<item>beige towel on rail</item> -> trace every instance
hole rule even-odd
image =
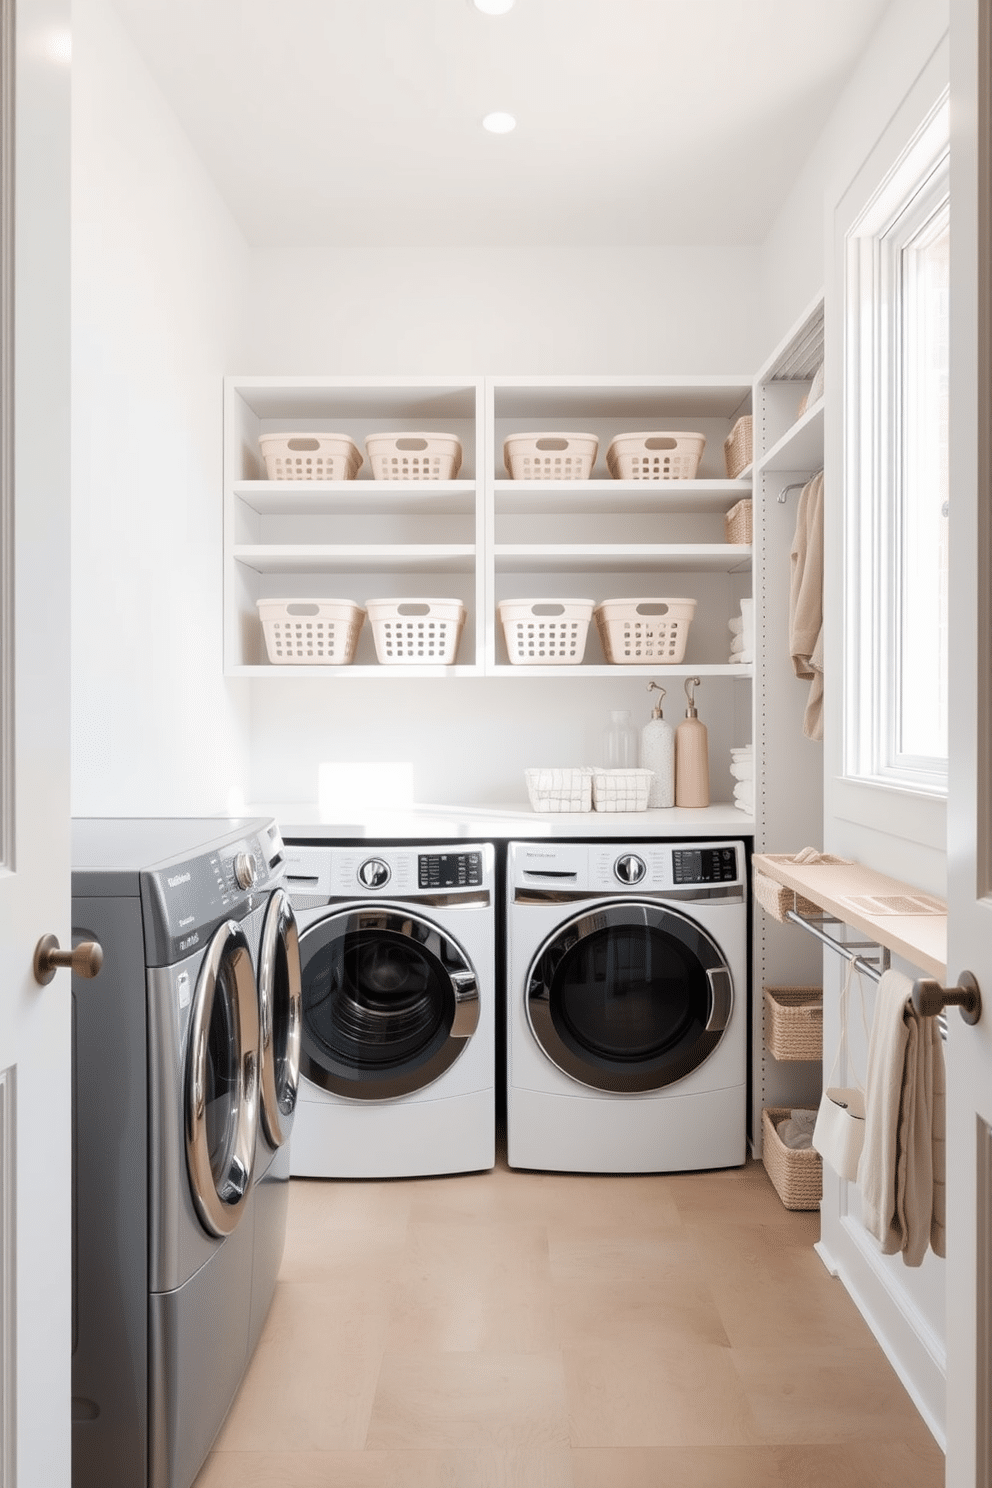
[[[804,717],[803,732],[810,739],[823,739],[823,667],[822,610],[823,588],[823,476],[822,472],[804,486],[799,498],[796,525],[791,552],[790,606],[789,611],[790,650],[796,677],[810,680],[810,688]]]
[[[880,1243],[884,1254],[901,1254],[906,1266],[920,1266],[929,1244],[938,1255],[945,1255],[945,1094],[943,1052],[935,1018],[919,1018],[909,1001],[913,983],[900,972],[889,970],[880,978],[868,1050],[865,1138],[857,1178],[862,1197],[864,1225]]]

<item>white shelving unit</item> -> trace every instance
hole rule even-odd
[[[805,484],[824,465],[824,407],[822,399],[800,415],[800,407],[823,356],[823,302],[820,298],[810,306],[757,375],[754,392],[754,575],[756,599],[755,752],[755,851],[775,853],[823,845],[822,744],[804,738],[802,725],[809,684],[795,677],[789,646],[789,585],[799,489],[785,490]],[[752,1145],[756,1156],[761,1154],[761,1111],[763,1106],[816,1107],[823,1072],[819,1062],[777,1062],[766,1049],[764,985],[820,985],[823,976],[818,942],[780,923],[755,907],[753,944]]]
[[[231,377],[225,385],[225,669],[229,675],[337,678],[389,675],[478,675],[481,670],[479,616],[485,612],[485,566],[481,560],[486,526],[480,433],[484,426],[484,380],[289,378]],[[370,627],[364,626],[352,666],[273,666],[268,663],[255,603],[261,597],[351,599],[363,605],[369,597],[460,597],[468,613],[455,666],[383,667],[377,662]],[[348,434],[364,452],[364,438],[372,432],[440,430],[458,435],[463,447],[463,464],[457,480],[404,483],[371,479],[367,459],[355,480],[335,482],[267,481],[257,440],[265,432],[338,432]]]

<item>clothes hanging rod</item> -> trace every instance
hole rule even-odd
[[[862,972],[875,982],[879,981],[883,972],[890,967],[890,954],[888,950],[872,941],[844,942],[826,933],[808,918],[790,909],[784,913],[786,919],[798,925],[847,960],[852,961],[856,969]],[[859,955],[850,956],[851,949],[865,948],[870,946],[874,948],[879,958],[879,962],[876,966]],[[823,919],[832,923],[845,923],[834,916],[824,915]]]
[[[789,493],[795,490],[802,490],[808,483],[808,481],[790,483],[779,494],[777,500],[779,504],[785,504]]]

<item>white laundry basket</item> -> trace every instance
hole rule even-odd
[[[256,601],[270,663],[282,665],[345,665],[351,663],[366,611],[349,599],[297,599],[267,598]]]
[[[383,665],[452,665],[455,660],[460,634],[466,618],[466,608],[459,599],[414,597],[394,599],[368,599],[366,603],[378,660]]]
[[[280,481],[297,480],[320,481],[353,480],[363,463],[363,456],[354,441],[346,435],[301,432],[260,434],[259,440],[269,480]]]
[[[607,662],[619,665],[650,664],[678,664],[683,660],[690,626],[696,607],[696,599],[683,597],[646,597],[604,600],[595,610],[595,617]]]
[[[587,767],[526,768],[525,775],[530,803],[533,810],[539,813],[571,813],[589,812],[592,808],[592,769]]]
[[[450,480],[455,478],[462,464],[462,446],[457,436],[443,433],[404,432],[400,433],[378,433],[367,436],[365,442],[373,477],[377,480],[402,480],[411,481]]]
[[[596,769],[593,774],[592,785],[593,803],[597,812],[633,812],[646,810],[654,772],[648,769],[624,768],[620,769]]]
[[[516,665],[576,665],[582,662],[594,604],[594,600],[578,599],[539,598],[506,600],[497,604],[497,613],[503,629],[510,663]]]

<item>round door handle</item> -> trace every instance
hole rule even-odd
[[[57,968],[68,968],[77,975],[91,980],[97,975],[103,965],[103,953],[101,945],[94,941],[81,942],[71,950],[61,950],[56,935],[48,934],[40,939],[35,949],[33,964],[35,979],[41,985],[48,985],[54,978]]]
[[[964,1021],[973,1026],[981,1018],[982,1002],[978,981],[970,971],[964,971],[959,978],[957,986],[950,988],[942,987],[939,981],[931,979],[919,979],[913,983],[911,998],[913,1006],[918,1015],[925,1017],[937,1016],[949,1007],[957,1006]]]

